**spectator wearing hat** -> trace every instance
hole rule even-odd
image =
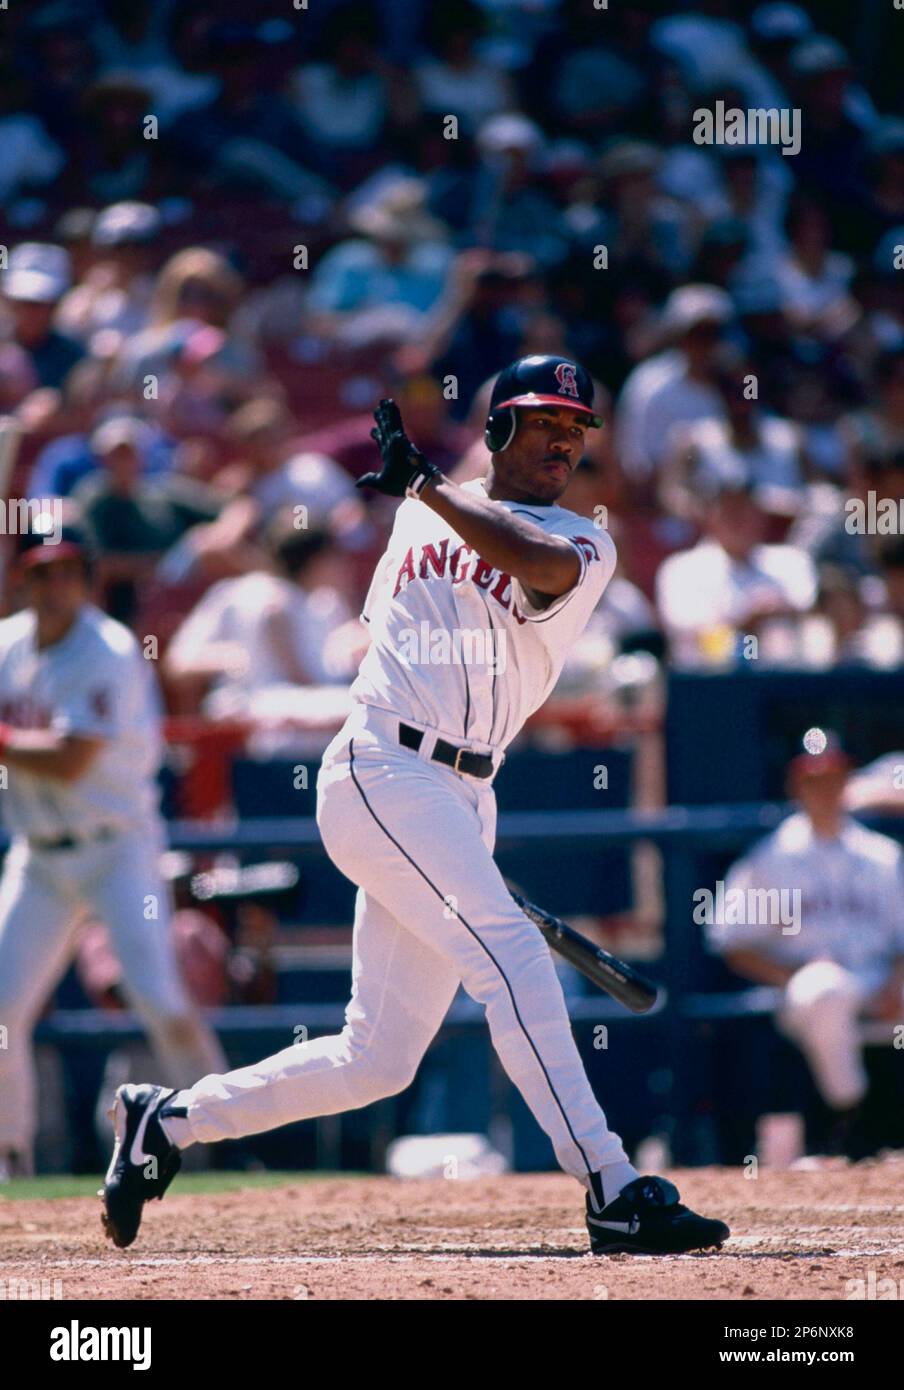
[[[426,185],[418,179],[400,178],[382,188],[372,200],[354,208],[348,220],[356,235],[339,243],[322,258],[314,271],[308,302],[311,331],[327,339],[337,339],[347,345],[412,339],[421,332],[425,316],[443,292],[453,257],[444,226],[425,211]]]
[[[621,276],[629,267],[633,274],[648,272],[666,277],[671,284],[688,270],[696,247],[695,221],[686,204],[659,190],[657,179],[662,163],[662,150],[645,140],[618,138],[610,141],[599,160],[597,180],[584,187],[580,204],[572,203],[564,214],[578,242],[590,257],[597,243],[607,247],[609,268]],[[597,213],[588,216],[588,194]]]
[[[95,217],[91,231],[91,244],[96,259],[81,281],[68,292],[60,306],[57,318],[60,327],[101,356],[108,357],[118,352],[124,340],[144,329],[148,322],[154,286],[153,273],[154,245],[162,230],[162,219],[158,209],[149,204],[127,201],[111,205]],[[104,335],[97,343],[93,342],[96,334]]]
[[[53,325],[57,307],[70,284],[69,260],[64,248],[50,243],[20,243],[12,250],[2,282],[5,307],[11,322],[11,338],[27,355],[41,386],[59,389],[70,371],[83,356],[83,348]]]
[[[801,149],[795,160],[795,171],[803,190],[819,201],[835,224],[846,217],[848,206],[860,192],[860,166],[867,149],[869,128],[875,121],[875,112],[865,112],[853,98],[851,61],[843,46],[828,36],[814,34],[802,40],[792,51],[790,58],[793,102],[802,112]]]
[[[194,565],[209,578],[233,577],[262,566],[262,534],[284,508],[291,509],[301,525],[313,528],[327,527],[350,550],[369,544],[373,534],[361,499],[348,473],[327,455],[297,449],[298,429],[289,410],[279,400],[263,398],[248,403],[235,412],[226,429],[227,446],[232,450],[232,462],[214,476],[213,483],[229,500],[215,521],[194,528],[185,540]]]
[[[476,247],[460,252],[455,258],[444,294],[429,317],[420,340],[401,349],[397,357],[401,369],[417,373],[429,369],[440,383],[455,381],[456,392],[449,406],[453,420],[466,421],[475,394],[486,380],[517,356],[524,320],[523,300],[536,284],[536,270],[531,258],[516,253],[500,254]]]
[[[136,617],[139,599],[138,586],[153,574],[160,559],[193,525],[214,520],[223,502],[214,490],[175,471],[148,475],[142,468],[142,453],[147,427],[135,419],[120,416],[102,424],[91,438],[92,453],[102,467],[78,484],[72,493],[99,559],[100,579],[105,588],[107,611],[127,625]]]
[[[790,105],[789,94],[792,83],[790,59],[794,47],[813,33],[813,25],[809,15],[798,5],[780,0],[769,0],[753,9],[748,25],[751,48],[761,70],[761,83],[756,106],[784,108]]]
[[[904,1010],[904,911],[902,895],[902,850],[897,843],[854,822],[845,811],[845,793],[852,761],[829,739],[794,758],[788,767],[787,790],[799,809],[734,865],[725,880],[725,894],[741,892],[744,902],[768,903],[770,894],[798,904],[797,913],[743,912],[733,923],[714,921],[707,927],[710,944],[739,975],[756,983],[777,986],[781,992],[776,1025],[801,1048],[830,1118],[827,1151],[860,1158],[870,1151],[858,1120],[869,1086],[858,1028],[864,1018],[886,1023],[889,1039]]]
[[[151,111],[151,95],[147,86],[132,74],[110,72],[91,83],[83,93],[79,121],[69,142],[71,156],[63,182],[64,191],[75,197],[88,196],[94,202],[108,204],[127,199],[154,201],[161,196],[178,192],[184,183],[168,142],[145,138],[145,118]]]
[[[717,374],[724,361],[723,332],[734,316],[732,301],[726,291],[711,285],[688,285],[674,291],[667,300],[661,318],[661,333],[667,344],[664,350],[638,365],[627,378],[617,404],[616,425],[617,449],[623,471],[639,485],[655,476],[671,448],[670,432],[675,425],[725,417],[725,404],[717,385]]]
[[[702,518],[703,535],[695,546],[665,558],[656,575],[656,604],[669,644],[671,664],[684,669],[729,666],[743,659],[742,639],[753,636],[758,639],[757,658],[764,666],[779,658],[792,662],[798,655],[796,618],[812,609],[816,596],[816,573],[808,554],[788,544],[764,544],[764,514],[756,502],[748,479],[716,477],[708,485]]]
[[[39,452],[28,479],[28,494],[37,497],[69,497],[82,480],[101,470],[102,462],[94,450],[94,441],[107,437],[99,433],[102,427],[112,421],[119,430],[123,420],[140,455],[142,472],[151,475],[168,471],[173,465],[174,442],[151,423],[129,413],[124,406],[110,407],[103,381],[92,380],[101,365],[85,357],[71,375],[67,384],[67,398],[83,388],[78,378],[87,373],[84,404],[64,399],[64,408],[70,414],[81,417],[79,432],[62,434],[50,440]]]
[[[90,272],[96,258],[96,253],[92,240],[92,235],[97,213],[93,208],[76,205],[66,210],[58,219],[53,228],[53,241],[64,247],[69,257],[72,283],[76,286]]]
[[[761,80],[760,69],[747,43],[747,36],[736,17],[736,8],[727,0],[697,0],[692,6],[668,13],[653,23],[650,42],[660,55],[678,64],[685,81],[694,94],[730,83],[738,88],[742,105],[752,104]]]
[[[546,144],[543,132],[537,123],[519,111],[492,116],[480,126],[475,139],[479,162],[465,242],[500,252],[520,252],[530,255],[543,267],[557,265],[565,259],[568,249],[567,233],[558,206],[550,195],[543,173]]]
[[[674,427],[672,447],[664,464],[659,495],[665,509],[680,517],[696,519],[701,489],[705,495],[720,482],[748,481],[762,510],[787,520],[794,517],[804,501],[805,469],[800,432],[792,422],[764,409],[746,390],[751,366],[739,363],[717,375],[715,383],[724,403],[724,418],[711,417]]]

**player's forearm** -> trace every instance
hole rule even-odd
[[[65,782],[75,781],[85,772],[93,759],[99,745],[96,741],[64,735],[48,730],[21,730],[0,726],[0,763],[19,768],[31,774]]]
[[[490,565],[513,575],[529,588],[543,595],[560,595],[574,586],[580,576],[580,561],[575,550],[568,541],[545,533],[529,521],[461,488],[442,475],[423,489],[420,500],[455,528],[456,532]]]

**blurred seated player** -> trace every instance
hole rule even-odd
[[[811,609],[817,597],[816,572],[807,553],[789,544],[763,544],[765,516],[754,497],[748,478],[726,474],[699,481],[698,487],[703,500],[704,534],[695,546],[671,555],[661,564],[656,577],[656,604],[669,641],[672,663],[685,669],[730,665],[742,655],[738,646],[744,638],[757,637],[756,653],[760,661],[772,663],[799,655],[796,635],[797,619]]]
[[[72,527],[24,538],[20,565],[28,607],[0,622],[0,759],[4,774],[3,819],[13,839],[0,876],[0,1010],[7,1045],[0,1049],[0,1168],[7,1176],[29,1171],[36,1123],[35,1075],[30,1036],[39,1011],[73,956],[78,926],[88,912],[106,922],[122,965],[124,994],[141,1019],[168,1074],[188,1081],[202,1069],[225,1061],[218,1042],[196,1013],[178,970],[170,932],[170,898],[158,864],[165,840],[155,779],[160,753],[159,707],[152,673],[133,635],[91,603],[90,567],[83,539]]]
[[[857,1156],[857,1114],[868,1088],[857,1024],[862,1019],[882,1020],[890,1025],[904,1023],[904,881],[901,848],[894,840],[863,828],[845,812],[845,797],[851,762],[836,743],[814,729],[806,742],[817,751],[800,753],[788,766],[788,791],[801,807],[733,866],[725,882],[726,904],[723,916],[758,917],[758,921],[714,922],[709,929],[710,944],[734,971],[755,983],[781,987],[782,997],[776,1017],[776,1026],[800,1047],[821,1096],[836,1118],[830,1144]],[[799,914],[767,910],[764,894],[776,890],[799,895]],[[736,914],[730,906],[735,889],[745,894],[746,910]]]
[[[290,687],[347,685],[360,658],[364,638],[343,592],[346,561],[326,529],[297,529],[291,508],[278,515],[266,534],[271,567],[217,582],[206,592],[175,633],[165,656],[164,671],[168,679],[184,686],[207,687],[201,703],[202,713],[211,718],[255,717],[265,708],[273,708],[273,690]]]

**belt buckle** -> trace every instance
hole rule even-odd
[[[454,772],[460,775],[467,775],[466,773],[462,773],[459,763],[462,756],[468,751],[466,748],[461,747],[457,749],[453,768]]]

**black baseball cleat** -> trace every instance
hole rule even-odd
[[[114,1124],[115,1142],[111,1160],[100,1195],[105,1203],[101,1219],[106,1236],[118,1247],[125,1248],[135,1240],[140,1226],[143,1204],[150,1199],[161,1199],[181,1166],[181,1152],[167,1137],[160,1122],[160,1113],[166,1113],[166,1103],[176,1092],[159,1086],[126,1084],[118,1087],[111,1115]]]
[[[657,1176],[642,1176],[630,1182],[611,1203],[598,1210],[587,1195],[587,1225],[593,1254],[633,1253],[646,1254],[678,1254],[711,1247],[719,1248],[730,1235],[729,1227],[723,1222],[698,1215],[680,1203],[678,1189],[669,1181]]]

